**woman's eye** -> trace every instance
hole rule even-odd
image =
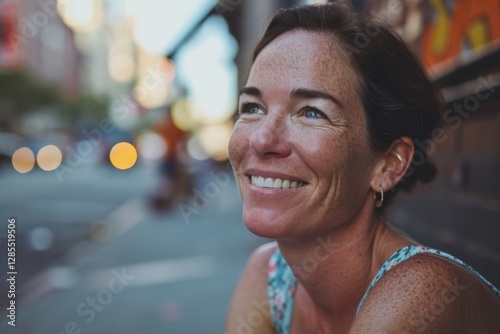
[[[312,109],[308,109],[304,114],[305,117],[310,118],[324,118],[326,117],[322,113],[317,110]]]
[[[244,105],[239,109],[241,110],[240,113],[243,114],[264,114],[263,110],[258,106],[256,105]]]

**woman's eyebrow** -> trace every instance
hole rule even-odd
[[[246,87],[242,87],[244,88],[240,89],[239,94],[240,96],[244,94],[250,95],[253,96],[260,97],[262,96],[261,91],[256,87],[252,86],[248,86]]]
[[[292,98],[297,98],[310,99],[319,98],[331,100],[333,102],[338,106],[342,108],[343,106],[342,104],[337,98],[330,94],[322,91],[315,90],[304,88],[297,88],[292,90],[291,95]]]
[[[342,104],[337,98],[330,94],[325,92],[311,89],[303,88],[297,88],[292,90],[291,94],[290,94],[292,98],[297,98],[310,99],[319,98],[326,99],[330,100],[340,107],[342,108],[343,106]],[[240,96],[244,94],[253,96],[257,97],[261,97],[262,95],[261,91],[256,87],[252,86],[242,87],[239,92]]]

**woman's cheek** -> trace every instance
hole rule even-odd
[[[244,129],[237,123],[234,128],[228,144],[228,150],[229,158],[234,168],[236,169],[238,163],[241,159],[245,152],[245,146],[249,147],[243,143],[248,142],[248,138],[245,135]]]
[[[325,167],[330,166],[339,160],[342,160],[344,154],[341,141],[342,139],[331,130],[316,130],[317,131],[312,130],[304,131],[296,131],[292,136],[294,142],[294,146],[299,148],[298,150],[303,154],[308,161],[315,161],[315,164],[325,165]]]

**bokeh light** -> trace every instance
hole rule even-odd
[[[172,106],[172,118],[175,125],[180,129],[187,131],[192,131],[200,127],[203,127],[207,125],[215,125],[223,123],[229,120],[232,116],[234,112],[221,113],[218,115],[207,113],[207,110],[200,107],[189,98],[184,97],[177,100]]]
[[[79,32],[90,32],[95,30],[99,27],[103,20],[103,5],[102,0],[80,0],[76,1],[57,1],[58,11],[66,25],[67,25],[73,30]]]
[[[196,160],[200,160],[201,161],[209,159],[211,157],[205,151],[201,145],[199,136],[195,135],[188,140],[187,145],[187,152],[190,157]]]
[[[35,156],[32,150],[26,147],[23,147],[18,149],[13,153],[12,158],[12,164],[15,170],[20,173],[26,173],[30,171],[34,168],[35,162]]]
[[[155,133],[147,133],[147,134],[140,136],[136,139],[136,146],[138,150],[139,155],[146,160],[155,161],[159,160],[164,157],[167,151],[167,146],[165,141],[162,137]]]
[[[134,60],[132,54],[132,50],[129,50],[129,48],[115,46],[110,48],[108,59],[108,68],[110,76],[117,82],[125,83],[129,82],[133,79],[136,69]]]
[[[112,236],[112,229],[110,224],[106,221],[96,221],[91,225],[90,230],[90,237],[93,241],[101,243],[104,243],[110,240]]]
[[[118,169],[123,170],[129,169],[134,166],[137,160],[137,152],[135,148],[132,144],[125,142],[121,142],[115,145],[114,145],[110,152],[110,160],[113,166]]]
[[[57,169],[60,165],[62,161],[62,153],[60,149],[54,145],[47,145],[40,149],[36,156],[36,160],[39,167],[43,170],[47,171],[51,171]]]
[[[30,231],[29,236],[29,241],[32,248],[37,251],[45,251],[51,248],[54,242],[54,234],[51,230],[46,227],[41,226],[37,227]]]
[[[233,126],[232,122],[228,122],[218,125],[214,125],[206,126],[202,128],[199,135],[200,137],[200,143],[205,152],[207,152],[213,159],[221,161],[226,160],[228,157],[227,146],[232,132]]]
[[[134,87],[133,91],[133,95],[138,103],[143,107],[147,109],[152,109],[160,107],[166,105],[168,101],[169,97],[169,91],[168,87],[163,86],[162,88],[149,89],[146,83],[145,84],[146,80],[142,80]]]
[[[184,97],[177,100],[172,106],[172,120],[176,126],[180,129],[184,131],[191,131],[195,129],[199,124],[199,120],[195,118],[196,111],[193,110],[195,107],[188,98]]]
[[[47,280],[50,284],[51,287],[60,290],[71,289],[77,286],[79,279],[78,275],[76,274],[74,269],[70,267],[53,267],[47,271]]]
[[[147,109],[151,109],[160,107],[166,105],[169,101],[171,90],[170,86],[175,76],[176,71],[173,62],[161,55],[157,55],[148,53],[144,50],[139,50],[138,59],[139,63],[138,74],[138,80],[136,85],[133,90],[133,95],[136,101],[143,107]]]

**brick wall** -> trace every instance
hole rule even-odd
[[[389,221],[395,226],[408,233],[421,243],[453,254],[473,266],[495,285],[500,287],[500,101],[496,100],[485,103],[456,129],[446,126],[442,127],[446,131],[447,139],[443,144],[438,144],[432,158],[438,168],[438,177],[429,185],[421,186],[410,194],[403,194],[396,201],[389,215]]]

